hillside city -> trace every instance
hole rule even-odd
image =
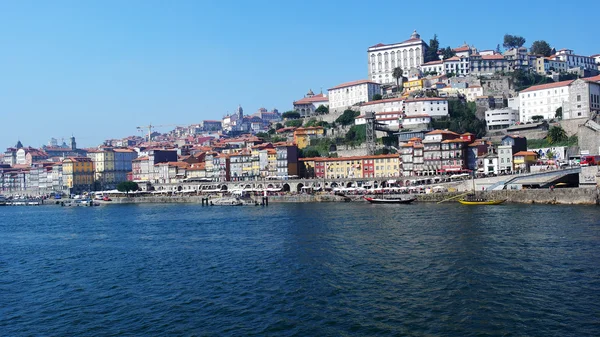
[[[367,48],[365,78],[342,82],[324,91],[308,90],[289,100],[293,108],[284,112],[262,108],[247,115],[241,105],[234,112],[218,119],[177,127],[166,133],[156,131],[169,125],[134,126],[141,134],[106,140],[95,148],[78,148],[75,137],[65,140],[52,139],[42,147],[25,146],[20,140],[0,154],[0,185],[2,193],[40,195],[52,193],[70,194],[115,189],[121,182],[134,181],[143,190],[154,190],[158,185],[188,182],[216,182],[314,178],[323,179],[421,177],[472,174],[483,176],[528,172],[532,166],[557,167],[576,164],[581,156],[599,155],[600,141],[598,114],[600,110],[600,54],[584,56],[566,48],[556,50],[547,41],[535,41],[526,48],[526,38],[506,34],[503,44],[491,49],[480,49],[466,43],[460,46],[442,48],[436,36],[426,41],[415,31],[402,42],[386,44],[378,43]]]

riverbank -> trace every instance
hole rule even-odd
[[[511,190],[477,192],[484,196],[493,199],[506,199],[507,203],[545,204],[588,205],[597,205],[599,200],[597,189],[575,188],[554,189],[556,190],[543,189]],[[357,202],[366,202],[361,195],[349,195],[345,197],[337,195],[327,194],[290,194],[288,195],[276,195],[268,197],[269,203],[295,203],[318,202],[342,202],[346,201]],[[202,204],[202,199],[206,196],[147,196],[143,197],[119,197],[115,198],[110,202],[100,202],[103,204],[126,204],[149,203],[183,203]],[[439,202],[462,194],[454,191],[454,193],[445,193],[415,194],[418,202]],[[262,203],[262,197],[252,197],[258,203]],[[453,202],[453,199],[446,202]],[[400,196],[406,196],[405,193]]]

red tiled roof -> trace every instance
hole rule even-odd
[[[504,59],[504,56],[502,55],[497,54],[495,55],[483,55],[481,56],[482,60],[500,60]]]
[[[521,151],[516,153],[512,156],[537,156],[538,154],[538,153],[531,151]]]
[[[338,89],[346,87],[364,84],[374,84],[379,85],[378,83],[368,80],[358,80],[356,81],[346,82],[336,86],[329,89],[328,90]]]
[[[435,61],[431,61],[423,64],[420,66],[434,65],[443,64],[443,61],[442,60],[439,60]]]
[[[461,136],[459,134],[451,131],[446,130],[442,130],[438,129],[439,130],[434,130],[428,133],[425,134],[428,135],[444,134],[448,134],[455,135],[457,136]]]
[[[316,102],[327,102],[329,101],[328,97],[323,94],[317,94],[319,95],[315,95],[312,97],[305,97],[297,101],[293,102],[293,104],[306,104]]]
[[[461,46],[463,47],[459,47],[452,50],[456,52],[462,52],[471,50],[469,46]]]
[[[554,88],[566,86],[570,85],[574,80],[566,80],[568,81],[563,81],[559,82],[544,84],[530,87],[524,90],[520,91],[520,93],[529,92]]]

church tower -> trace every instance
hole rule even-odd
[[[70,144],[71,150],[75,150],[77,149],[76,144],[75,138],[73,135],[70,139]]]
[[[243,110],[240,104],[237,109],[237,117],[239,121],[243,120]]]

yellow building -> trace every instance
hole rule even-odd
[[[535,164],[537,162],[538,154],[532,151],[521,151],[513,154],[513,160],[514,170],[528,171],[531,165]]]
[[[406,92],[410,92],[418,90],[422,90],[424,87],[424,80],[422,79],[417,79],[415,80],[410,80],[404,83],[404,88]]]
[[[70,192],[71,193],[79,193],[85,191],[91,191],[94,180],[94,165],[92,159],[87,157],[69,157],[63,160],[63,183]]]
[[[115,152],[111,149],[103,149],[101,150],[96,150],[88,151],[87,156],[89,158],[92,160],[94,168],[94,179],[100,184],[100,188],[110,187],[114,189],[116,181],[115,172]]]
[[[319,138],[324,135],[324,128],[320,126],[316,127],[308,127],[302,128],[304,127],[297,128],[294,132],[294,141],[299,150],[308,147],[310,144],[311,139]]]
[[[344,157],[340,158],[327,158],[325,165],[325,179],[354,178],[362,178],[363,176],[362,172],[363,172],[362,166],[363,162],[362,157]]]
[[[277,154],[276,149],[267,149],[268,159],[268,176],[276,176],[277,174]]]
[[[373,164],[374,168],[374,177],[398,177],[400,170],[400,158],[398,154],[393,154],[391,155],[386,155],[374,156]]]

